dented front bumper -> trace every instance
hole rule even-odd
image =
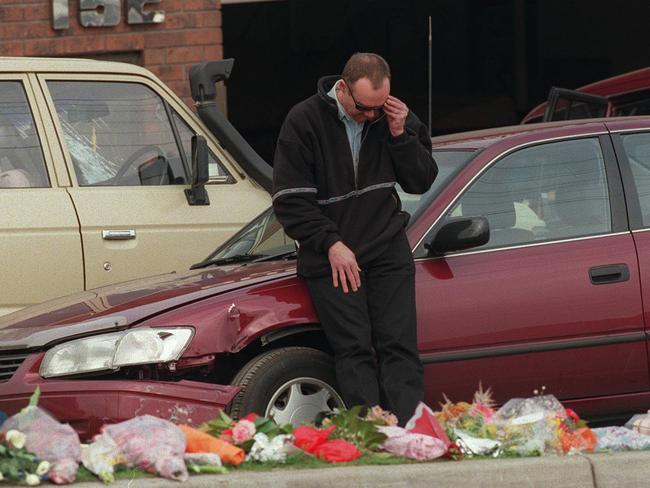
[[[68,423],[76,429],[83,440],[97,433],[103,424],[119,422],[140,415],[149,414],[175,422],[195,425],[215,417],[221,409],[228,405],[239,391],[239,387],[184,380],[176,382],[139,380],[43,379],[38,372],[44,353],[28,355],[9,380],[0,384],[0,410],[10,415],[25,407],[36,387],[40,385],[41,393],[39,404],[61,422]]]

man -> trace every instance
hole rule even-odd
[[[316,311],[334,355],[338,386],[346,404],[370,407],[379,404],[395,413],[402,424],[406,422],[423,396],[422,368],[417,349],[413,259],[404,229],[410,217],[402,209],[395,186],[398,182],[406,192],[420,194],[428,190],[438,171],[432,156],[428,130],[408,109],[405,104],[390,94],[390,69],[385,60],[374,53],[356,53],[346,63],[342,75],[320,78],[318,92],[292,108],[281,129],[275,154],[273,207],[277,217],[288,235],[298,241],[298,274],[305,278]]]

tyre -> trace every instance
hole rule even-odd
[[[266,352],[256,357],[246,364],[234,378],[232,384],[242,388],[226,410],[234,418],[240,418],[251,412],[273,419],[279,424],[291,423],[295,426],[305,423],[313,422],[321,413],[331,411],[335,408],[345,408],[344,403],[337,391],[332,357],[318,350],[304,347],[285,347]]]

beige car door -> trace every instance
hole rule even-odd
[[[28,305],[82,290],[84,286],[83,262],[78,221],[70,197],[63,186],[67,183],[67,173],[55,174],[49,145],[46,142],[45,129],[28,76],[0,75],[0,316],[9,313]]]
[[[190,206],[184,193],[189,186],[189,164],[181,135],[194,132],[180,103],[147,79],[133,76],[95,76],[42,76],[41,85],[46,92],[51,112],[56,115],[56,125],[63,143],[73,183],[69,191],[79,216],[84,253],[87,288],[170,271],[188,269],[190,265],[202,259],[221,243],[270,204],[270,197],[247,180],[239,179],[234,167],[228,168],[224,162],[225,156],[217,157],[217,145],[211,140],[213,183],[207,185],[210,205]]]

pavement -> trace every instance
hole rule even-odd
[[[442,460],[429,463],[379,466],[341,466],[316,469],[278,469],[266,472],[234,472],[222,475],[208,475],[192,476],[187,482],[181,483],[155,478],[120,480],[110,486],[117,488],[151,488],[155,487],[212,488],[216,487],[259,488],[271,487],[276,488],[303,487],[334,488],[361,487],[365,488],[410,487],[460,488],[464,487],[479,488],[495,487],[506,488],[542,487],[548,488],[631,488],[650,486],[650,450],[619,453],[602,453],[566,456],[549,456],[533,458],[452,461]],[[74,488],[97,488],[102,486],[99,481],[73,484]]]

